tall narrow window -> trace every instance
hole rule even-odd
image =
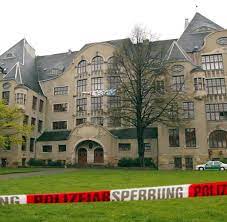
[[[92,71],[98,71],[102,69],[103,62],[103,58],[101,56],[97,56],[93,58],[92,61]]]
[[[80,74],[86,73],[86,70],[87,64],[86,60],[83,60],[79,62],[77,69],[77,73]]]
[[[34,152],[35,138],[30,138],[30,152]]]
[[[44,101],[40,99],[39,106],[39,112],[43,112],[44,102]]]
[[[175,169],[182,169],[182,157],[174,157],[174,165]]]
[[[28,115],[24,115],[23,124],[24,125],[28,125],[29,117]]]
[[[9,104],[10,92],[11,91],[3,91],[2,94],[2,98],[6,105],[7,104],[8,105]]]
[[[109,83],[109,89],[117,89],[119,87],[120,83],[120,77],[118,76],[110,76],[108,77]]]
[[[33,96],[32,105],[32,109],[35,110],[36,110],[37,106],[37,97]]]
[[[205,78],[197,77],[199,78],[194,78],[194,87],[195,91],[198,91],[206,89],[205,88]]]
[[[194,103],[192,102],[183,102],[183,110],[184,118],[186,119],[190,119],[194,118]]]
[[[185,135],[186,147],[196,147],[196,133],[195,128],[186,128],[185,131]]]
[[[34,126],[36,125],[36,118],[32,117],[31,120],[31,125]]]
[[[104,98],[100,97],[91,97],[91,110],[93,111],[97,111],[102,109],[102,99]]]
[[[88,110],[87,109],[87,98],[80,98],[82,99],[77,99],[77,112],[80,112]]]
[[[22,151],[26,151],[27,141],[25,136],[22,136],[22,142],[21,149]]]
[[[77,93],[79,93],[86,92],[87,80],[88,79],[81,79],[83,80],[78,80],[77,83]]]
[[[172,147],[179,147],[179,129],[177,128],[173,128],[175,129],[169,129],[169,146]]]
[[[184,75],[177,75],[179,76],[174,76],[172,77],[173,79],[172,89],[175,91],[179,92],[180,91],[184,91]]]
[[[91,81],[91,85],[92,91],[98,90],[102,90],[103,88],[103,78],[102,77],[98,77],[96,78],[92,78]]]
[[[44,121],[40,120],[38,122],[38,132],[41,133],[43,128],[43,122]]]
[[[25,105],[26,103],[26,94],[22,93],[16,93],[15,96],[15,100],[17,104]]]

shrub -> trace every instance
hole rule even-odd
[[[131,159],[133,158],[127,158],[123,157],[125,158],[120,159],[118,163],[118,166],[121,167],[140,167],[140,163],[139,158]],[[145,167],[148,167],[155,168],[155,165],[152,158],[144,158],[144,163]]]
[[[32,158],[26,163],[30,166],[45,166],[45,162],[46,161],[42,160]]]

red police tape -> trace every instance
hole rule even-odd
[[[227,195],[227,182],[216,182],[214,183],[190,184],[181,185],[165,186],[154,187],[136,188],[129,189],[109,190],[86,192],[57,193],[55,194],[38,194],[16,195],[10,195],[0,196],[0,205],[13,204],[38,204],[61,203],[68,203],[91,202],[98,202],[121,201],[144,200],[150,200],[167,199],[196,197],[209,196],[214,196]]]

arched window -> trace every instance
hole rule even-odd
[[[112,70],[115,69],[114,61],[114,57],[110,57],[108,60],[108,69]]]
[[[87,61],[85,60],[81,60],[78,65],[77,69],[77,73],[80,74],[87,72],[86,71]]]
[[[223,130],[216,130],[212,132],[209,137],[209,147],[212,148],[227,148],[227,132]]]
[[[93,58],[92,61],[92,71],[98,71],[102,69],[103,59],[101,56],[97,56]]]

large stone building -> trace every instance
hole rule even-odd
[[[133,128],[123,129],[120,124],[113,121],[107,112],[109,108],[115,101],[113,96],[104,95],[100,96],[97,92],[101,90],[114,89],[118,83],[116,78],[108,73],[108,67],[111,63],[114,50],[121,44],[122,40],[109,41],[84,45],[79,51],[63,53],[45,56],[36,56],[34,49],[23,39],[0,56],[0,98],[4,99],[9,105],[16,104],[22,108],[25,116],[23,124],[33,124],[34,129],[30,138],[25,138],[22,145],[13,146],[9,149],[0,150],[1,165],[25,165],[30,158],[40,159],[46,162],[52,160],[66,163],[117,165],[118,160],[124,157],[137,158],[136,130]],[[166,59],[171,65],[170,79],[176,89],[180,89],[190,95],[190,100],[182,102],[185,116],[189,121],[185,127],[168,127],[159,125],[148,128],[145,133],[145,157],[151,157],[158,164],[160,169],[185,168],[191,169],[194,165],[210,159],[220,159],[227,158],[227,104],[226,89],[227,67],[227,30],[211,21],[197,12],[190,23],[186,25],[184,32],[178,39],[156,41],[154,44],[155,50],[164,50]]]

